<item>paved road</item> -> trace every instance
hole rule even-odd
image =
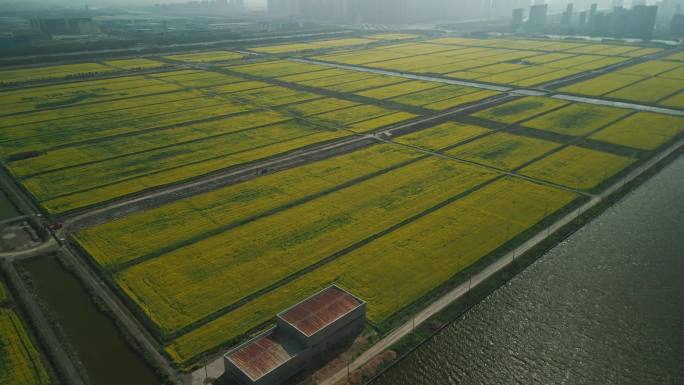
[[[591,199],[576,210],[568,214],[546,228],[541,230],[537,234],[515,249],[504,255],[475,275],[468,281],[458,286],[448,293],[431,303],[428,307],[417,313],[414,317],[393,331],[362,354],[351,363],[349,369],[355,371],[386,350],[402,338],[408,335],[413,331],[414,325],[418,326],[445,308],[450,304],[464,296],[471,288],[477,286],[503,269],[511,263],[519,256],[530,250],[543,241],[549,236],[574,220],[590,209],[599,204],[626,184],[633,180],[684,145],[683,138],[655,157],[636,169],[601,193]],[[318,385],[333,385],[344,381],[347,377],[347,367],[335,373],[325,380]]]
[[[418,74],[401,72],[389,70],[370,68],[354,65],[349,65],[333,63],[313,59],[295,58],[289,58],[290,61],[312,64],[320,65],[334,68],[345,69],[376,74],[407,78],[408,79],[429,81],[432,82],[438,82],[446,84],[459,85],[501,92],[507,92],[515,89],[511,87],[501,86],[483,83],[453,79],[449,79]]]
[[[41,244],[32,248],[19,251],[10,252],[6,252],[0,253],[0,259],[5,259],[16,260],[29,258],[37,256],[44,254],[53,252],[59,249],[60,245],[53,237],[49,237],[48,239]]]

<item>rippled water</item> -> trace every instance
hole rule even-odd
[[[469,311],[460,319],[397,365],[372,385],[521,384],[684,384],[684,158],[683,156],[568,239]]]

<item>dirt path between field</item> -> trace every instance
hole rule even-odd
[[[468,293],[472,287],[475,287],[505,268],[518,257],[542,242],[550,235],[576,219],[588,210],[594,207],[665,158],[676,151],[684,145],[684,138],[680,140],[624,177],[577,209],[568,214],[546,228],[541,230],[534,236],[524,243],[495,261],[483,270],[472,276],[470,280],[458,286],[448,293],[433,302],[423,310],[415,314],[413,318],[397,328],[354,360],[349,367],[349,372],[359,369],[373,358],[388,349],[395,343],[412,332],[415,326],[419,326],[428,319]],[[348,371],[345,367],[318,384],[321,385],[333,385],[345,382],[348,375]]]

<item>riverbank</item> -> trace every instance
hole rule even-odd
[[[346,368],[340,370],[320,383],[328,385],[340,383],[350,376],[350,372],[360,371],[356,376],[361,382],[365,381],[363,367],[381,353],[389,349],[423,325],[428,326],[427,321],[453,304],[467,308],[483,299],[483,292],[478,296],[477,291],[471,292],[473,288],[484,290],[486,295],[505,282],[511,279],[516,273],[507,269],[516,263],[523,263],[522,269],[545,252],[582,227],[587,221],[608,208],[623,195],[638,185],[655,172],[680,155],[684,139],[679,139],[661,153],[625,175],[588,202],[540,231],[526,242],[490,263],[486,268],[473,274],[465,281],[412,317],[402,325],[396,328],[359,356]],[[420,340],[409,345],[417,346],[425,340]],[[491,279],[500,276],[501,280],[492,283]],[[432,330],[441,328],[433,324]],[[487,291],[489,285],[493,286]]]
[[[684,157],[675,159],[650,180],[627,194],[542,257],[523,272],[492,293],[494,284],[484,300],[470,308],[449,307],[450,314],[442,314],[442,318],[458,318],[387,370],[372,383],[379,385],[429,384],[433,385],[451,384],[455,379],[464,384],[499,383],[547,383],[676,384],[684,380],[684,371],[678,361],[684,353],[680,340],[684,309],[672,305],[684,302],[684,287],[681,280],[684,269],[680,245],[684,230],[684,204],[681,199],[684,174]],[[413,350],[408,340],[395,347],[400,350]]]

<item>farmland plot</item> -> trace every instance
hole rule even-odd
[[[72,64],[53,66],[4,70],[0,71],[0,85],[17,84],[32,81],[36,81],[52,79],[60,79],[86,77],[94,74],[98,74],[116,71],[116,69],[102,64],[94,63],[83,63],[79,64]]]
[[[560,92],[565,92],[593,96],[600,96],[635,83],[643,79],[641,76],[635,75],[613,73],[609,73],[592,79],[560,88]]]
[[[650,151],[658,148],[675,137],[684,130],[684,118],[680,117],[644,112],[639,112],[626,118],[614,123],[590,136],[591,139],[633,148]]]
[[[488,109],[472,114],[472,116],[507,124],[513,124],[561,107],[567,105],[568,102],[554,99],[539,97],[526,97],[492,107]]]
[[[221,344],[219,341],[228,341],[272,319],[276,313],[330,284],[335,283],[367,300],[369,322],[379,325],[402,308],[415,301],[456,274],[503,244],[508,240],[539,222],[547,215],[560,209],[575,199],[575,194],[523,181],[506,178],[493,183],[372,242],[340,258],[333,262],[272,291],[172,341],[165,350],[175,361],[181,363]]]
[[[683,86],[682,82],[669,79],[657,78],[646,79],[606,95],[608,97],[646,103],[655,103],[682,90]]]
[[[502,169],[508,170],[512,170],[559,147],[561,145],[556,143],[502,132],[493,134],[447,151],[446,154],[459,158]]]
[[[228,51],[210,51],[204,52],[182,54],[167,56],[165,57],[166,59],[189,62],[200,63],[207,63],[240,59],[244,57],[244,55],[239,53]]]
[[[593,188],[622,170],[635,161],[634,159],[579,147],[569,146],[524,168],[519,172],[526,175],[556,183],[567,187],[588,190]]]
[[[148,59],[140,58],[135,58],[133,59],[125,59],[105,61],[104,60],[103,64],[110,66],[119,70],[124,70],[128,71],[135,70],[141,70],[158,68],[166,66],[168,64],[157,61]]]
[[[50,108],[57,108],[82,104],[134,97],[180,90],[178,86],[139,76],[132,76],[113,79],[86,81],[81,82],[21,89],[0,93],[0,103],[3,107],[1,115],[23,112],[28,112]]]
[[[164,332],[171,332],[208,315],[304,268],[392,226],[468,189],[494,177],[493,173],[436,158],[430,158],[395,170],[265,218],[258,220],[134,266],[117,275],[116,282]]]
[[[232,224],[237,224],[250,218],[307,197],[311,197],[336,187],[418,158],[419,152],[388,145],[379,145],[369,148],[236,184],[147,211],[143,211],[99,226],[85,229],[76,234],[76,240],[99,264],[109,269],[138,258],[152,254],[164,249],[170,249]]]
[[[587,104],[576,103],[551,112],[524,123],[525,128],[526,127],[573,136],[584,136],[596,130],[620,119],[630,114],[631,110]]]
[[[454,122],[448,122],[433,127],[421,130],[417,132],[402,136],[396,139],[396,142],[409,145],[428,149],[434,151],[438,151],[445,148],[484,134],[491,131],[487,128],[471,125]]]
[[[50,379],[46,370],[41,360],[41,356],[34,346],[28,335],[25,327],[17,316],[12,310],[0,307],[0,383],[8,385],[35,385],[50,384]]]

